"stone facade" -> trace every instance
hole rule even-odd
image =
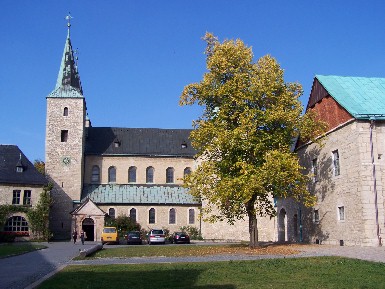
[[[304,237],[311,242],[338,245],[380,246],[385,235],[384,202],[384,184],[385,180],[384,163],[385,124],[382,111],[385,111],[381,106],[384,93],[379,93],[383,88],[383,79],[375,79],[329,76],[316,76],[309,100],[308,110],[316,112],[320,120],[327,124],[328,131],[322,141],[322,145],[315,143],[304,144],[300,142],[297,151],[301,165],[306,168],[306,173],[314,174],[313,181],[309,185],[309,189],[317,198],[317,202],[313,209],[308,210],[304,209]],[[340,106],[339,101],[345,104]]]
[[[54,185],[52,192],[53,201],[52,212],[50,219],[50,229],[55,234],[54,238],[63,239],[69,238],[71,230],[71,218],[70,213],[74,208],[73,201],[79,201],[82,188],[83,178],[83,167],[85,119],[85,102],[84,98],[63,98],[47,97],[46,147],[46,173],[50,180]]]
[[[380,226],[380,237],[384,238],[384,194],[383,189],[384,175],[383,171],[384,163],[383,156],[385,137],[385,123],[376,123],[373,128],[373,146],[374,164],[371,157],[370,122],[358,121],[351,121],[335,129],[329,133],[323,143],[322,147],[314,143],[303,147],[298,150],[302,165],[306,166],[308,173],[312,171],[311,164],[313,160],[317,159],[318,169],[317,180],[311,184],[310,189],[316,194],[318,201],[311,214],[316,210],[318,215],[316,219],[310,215],[313,223],[312,230],[308,232],[310,240],[330,244],[337,244],[371,246],[378,245],[377,226]],[[336,176],[333,155],[338,150],[339,158],[340,173]],[[377,210],[375,204],[375,188],[377,192]],[[376,168],[375,181],[373,173],[374,166]],[[376,223],[376,210],[378,215],[378,220]]]

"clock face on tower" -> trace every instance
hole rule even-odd
[[[63,157],[62,161],[64,165],[69,165],[71,161],[70,158],[71,157]]]

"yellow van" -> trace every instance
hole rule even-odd
[[[118,232],[116,227],[104,227],[101,236],[101,241],[103,245],[106,243],[114,243],[119,244],[119,239]]]

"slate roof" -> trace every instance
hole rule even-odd
[[[45,185],[47,181],[43,175],[39,173],[33,165],[16,145],[0,145],[0,183],[6,184],[25,185]],[[23,172],[17,172],[16,167],[21,164],[23,168]]]
[[[357,119],[369,119],[374,116],[377,119],[385,119],[385,78],[376,78],[354,77],[330,76],[316,75],[316,78],[333,98],[354,117]]]
[[[100,127],[88,127],[86,134],[86,140],[85,155],[102,155],[147,156],[192,157],[197,153],[191,145],[189,140],[189,136],[192,130],[188,129],[168,129],[146,128],[122,128]]]
[[[83,202],[88,198],[97,204],[154,204],[164,204],[187,205],[200,205],[199,199],[198,200],[188,193],[188,189],[182,187],[177,185],[143,185],[121,184],[101,184],[99,185],[85,185],[83,189],[81,200]]]

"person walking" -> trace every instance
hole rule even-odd
[[[77,235],[78,235],[76,230],[76,228],[73,232],[72,236],[74,244],[75,244],[77,239]]]
[[[82,245],[84,245],[84,243],[86,236],[84,231],[82,229],[80,236],[80,240],[81,238]]]

